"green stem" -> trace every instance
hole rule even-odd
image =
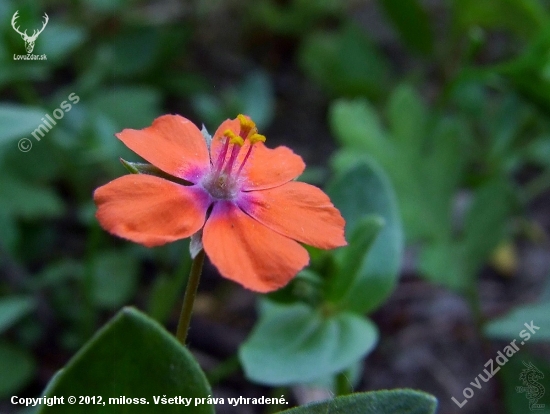
[[[190,323],[195,298],[199,283],[205,256],[204,250],[200,250],[200,251],[193,260],[187,285],[184,297],[179,321],[176,336],[177,340],[183,345],[185,344]]]
[[[353,387],[348,377],[349,373],[347,369],[335,375],[335,381],[336,395],[341,396],[351,394],[353,391]]]

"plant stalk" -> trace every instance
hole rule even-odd
[[[184,297],[180,316],[176,336],[177,340],[184,346],[186,341],[192,314],[193,306],[201,275],[204,261],[205,253],[202,248],[193,260]]]
[[[347,369],[335,375],[335,390],[337,396],[341,396],[351,394],[353,391],[353,387],[348,377],[349,373]]]

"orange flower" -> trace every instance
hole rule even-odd
[[[267,292],[285,286],[309,261],[308,252],[298,243],[304,243],[324,249],[329,249],[345,245],[344,220],[325,193],[313,186],[293,180],[303,172],[305,165],[302,158],[284,146],[269,150],[264,144],[265,137],[257,133],[256,125],[247,117],[240,115],[236,119],[224,121],[209,142],[192,122],[178,115],[165,115],[156,119],[151,126],[141,130],[126,129],[116,135],[127,147],[164,172],[174,177],[174,181],[147,174],[133,174],[120,177],[97,189],[93,195],[98,208],[96,216],[103,227],[113,234],[150,247],[192,236],[202,229],[202,241],[206,254],[224,277],[233,280],[254,291]],[[182,180],[188,181],[189,185],[183,185]]]

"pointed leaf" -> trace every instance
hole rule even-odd
[[[333,274],[327,281],[326,292],[326,297],[330,300],[339,300],[347,293],[358,277],[370,250],[379,233],[384,225],[384,220],[380,216],[374,215],[366,217],[360,221],[354,230],[347,246],[338,250],[339,268],[337,274]]]
[[[191,183],[178,177],[173,176],[163,171],[157,167],[153,165],[148,163],[134,162],[127,161],[120,157],[120,161],[127,170],[129,172],[133,174],[147,174],[155,176],[183,185],[191,185]]]
[[[27,296],[9,296],[7,297],[0,298],[0,333],[9,328],[21,318],[33,310],[35,303],[34,298]]]
[[[404,84],[397,87],[391,94],[388,106],[387,115],[393,139],[398,143],[402,151],[406,152],[410,158],[419,157],[424,145],[426,138],[427,111],[424,103],[413,87],[407,84]]]
[[[98,91],[90,102],[92,108],[100,114],[108,116],[110,120],[114,121],[117,131],[126,128],[142,128],[148,125],[149,122],[161,113],[160,108],[161,95],[158,90],[150,87],[122,87],[110,88]]]
[[[390,67],[385,57],[363,31],[356,25],[348,24],[338,31],[331,33],[325,31],[313,33],[305,39],[299,52],[300,65],[309,76],[331,92],[340,96],[368,96],[374,98],[383,96],[386,92],[389,81]]]
[[[382,170],[372,162],[368,163],[363,162],[351,167],[348,171],[338,175],[327,187],[327,192],[346,220],[346,231],[348,235],[352,233],[362,218],[368,215],[375,214],[383,218],[386,224],[379,234],[371,248],[366,259],[361,267],[359,276],[342,302],[348,309],[361,313],[370,312],[383,303],[393,290],[398,279],[403,248],[403,233],[395,195],[388,179]]]
[[[546,300],[537,303],[522,305],[517,307],[507,314],[486,324],[485,328],[485,332],[488,337],[498,339],[509,340],[517,338],[520,331],[526,329],[525,322],[535,330],[535,332],[526,331],[531,335],[528,340],[532,342],[550,341],[550,320],[548,316],[550,313],[550,301]],[[530,321],[536,326],[541,329],[533,328]]]
[[[430,22],[427,14],[417,0],[381,0],[380,2],[386,12],[399,32],[404,43],[417,52],[425,55],[430,54],[433,50],[433,34],[430,26]]]
[[[52,380],[53,384],[48,385],[46,396],[64,397],[66,403],[69,396],[101,396],[106,405],[98,404],[85,405],[69,404],[51,406],[41,405],[36,414],[120,413],[122,408],[133,413],[149,413],[158,411],[154,403],[153,396],[205,398],[212,392],[201,369],[189,351],[161,326],[144,314],[133,308],[124,308],[85,345]],[[183,404],[162,405],[162,413],[181,413],[214,414],[214,408],[209,405],[186,406]],[[117,405],[113,403],[109,404],[109,399],[122,397],[145,399],[145,404]]]
[[[513,208],[513,193],[508,183],[501,179],[497,179],[490,182],[478,189],[474,200],[466,218],[464,232],[464,260],[467,266],[466,271],[471,274],[475,273],[482,264],[487,260],[498,244],[502,240],[506,233],[506,227]]]
[[[325,402],[315,403],[279,412],[283,414],[369,414],[435,414],[437,406],[437,400],[432,395],[417,391],[406,389],[396,389],[394,390],[388,390],[358,393],[336,398]]]
[[[375,108],[368,101],[361,99],[351,101],[347,100],[338,100],[331,106],[329,116],[332,131],[340,144],[353,150],[361,150],[371,154],[376,158],[385,157],[387,149],[388,141],[386,137],[386,132],[383,128]]]
[[[86,41],[87,35],[84,29],[84,26],[70,26],[65,24],[54,22],[50,22],[44,33],[40,35],[40,53],[46,54],[48,58],[48,62],[53,61],[58,62],[69,55],[74,50],[80,46]]]
[[[472,27],[479,26],[487,28],[508,29],[526,37],[532,36],[537,33],[539,29],[545,25],[548,14],[542,2],[535,0],[453,0],[453,17],[458,28],[465,32]]]
[[[31,134],[38,126],[42,124],[41,118],[45,115],[45,111],[40,108],[24,106],[23,105],[5,104],[0,104],[0,124],[2,127],[0,130],[0,143],[13,139],[23,138],[26,134],[28,139],[32,139]]]
[[[247,114],[250,118],[254,120],[260,130],[265,129],[270,123],[274,116],[275,106],[274,92],[271,80],[268,74],[263,71],[256,70],[249,73],[240,86],[237,92],[239,99],[239,110],[243,113]]]
[[[468,285],[469,278],[465,273],[461,246],[457,242],[445,240],[437,240],[425,245],[420,253],[418,266],[419,270],[423,276],[432,282],[442,284],[448,288],[458,291],[464,291]]]
[[[31,184],[16,177],[3,174],[0,183],[0,210],[10,215],[27,219],[33,219],[60,216],[64,210],[64,206],[62,201],[53,190],[44,186],[39,186]]]

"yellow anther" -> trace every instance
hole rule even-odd
[[[234,137],[230,139],[230,143],[233,144],[237,145],[242,147],[244,143],[244,140],[239,136],[234,136]]]
[[[256,124],[253,121],[242,114],[238,114],[237,119],[239,120],[240,126],[240,136],[245,140],[248,136],[257,132]]]
[[[224,131],[223,135],[229,139],[229,143],[231,144],[235,144],[239,146],[241,146],[245,143],[244,142],[243,138],[237,135],[232,131],[228,129],[229,130]]]
[[[236,135],[232,130],[228,129],[224,131],[223,136],[224,136],[230,139],[233,137],[237,136]]]
[[[266,137],[263,135],[257,133],[253,133],[255,134],[251,135],[249,139],[250,139],[251,144],[253,144],[257,142],[264,142],[266,141]]]

